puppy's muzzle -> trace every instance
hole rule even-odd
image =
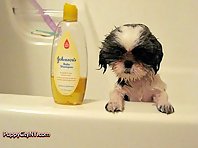
[[[129,60],[127,60],[125,61],[124,62],[125,69],[124,73],[129,74],[130,74],[130,71],[133,64],[133,62]]]
[[[124,65],[126,69],[128,69],[132,67],[133,63],[133,62],[129,60],[125,60],[127,61],[124,61]]]

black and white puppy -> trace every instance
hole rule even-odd
[[[160,43],[156,38],[150,31],[148,27],[142,24],[127,24],[116,28],[107,35],[105,39],[102,43],[102,45],[99,56],[99,63],[100,69],[104,68],[103,74],[106,70],[108,65],[110,66],[118,78],[118,80],[113,91],[110,94],[110,98],[109,102],[105,106],[106,110],[110,112],[119,112],[124,110],[124,101],[131,101],[154,102],[158,110],[163,113],[170,114],[174,112],[174,108],[168,101],[168,96],[166,92],[166,84],[162,81],[157,73],[160,67],[160,64],[163,56],[162,47]]]

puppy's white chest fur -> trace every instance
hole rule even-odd
[[[160,75],[156,75],[153,80],[149,80],[146,78],[142,78],[141,80],[137,80],[130,83],[131,86],[126,86],[128,85],[123,86],[124,95],[127,95],[129,100],[132,101],[154,102],[153,101],[153,97],[154,97],[158,94],[159,94],[166,89],[166,85],[162,82],[159,76]]]

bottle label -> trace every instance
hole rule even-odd
[[[71,35],[69,32],[65,32],[62,36],[58,44],[57,49],[55,54],[54,67],[54,78],[56,87],[59,92],[63,95],[71,95],[75,90],[78,84],[80,77],[80,65],[77,48],[76,47],[74,42],[71,37]]]

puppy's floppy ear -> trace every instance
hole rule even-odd
[[[104,72],[105,74],[107,67],[107,62],[105,56],[105,52],[102,48],[100,51],[99,58],[99,64],[100,68],[98,69],[104,68],[103,74]]]
[[[155,72],[155,74],[156,74],[160,67],[160,63],[161,63],[163,57],[162,46],[160,42],[153,36],[150,40],[153,44],[153,53],[154,57],[152,61],[152,65],[151,65]]]
[[[102,43],[102,45],[99,56],[99,63],[100,69],[103,68],[104,68],[103,74],[104,72],[105,74],[107,67],[107,65],[115,61],[120,58],[125,51],[121,46],[116,40],[116,36],[115,32],[120,30],[118,29],[120,28],[117,28],[113,30],[110,32],[111,33],[107,35],[105,39]]]
[[[111,34],[106,35],[106,36],[105,40],[102,43],[102,47],[99,49],[101,49],[99,55],[99,64],[100,68],[98,69],[104,68],[103,74],[104,72],[105,74],[107,67],[107,65],[112,61],[113,57],[112,52],[110,52],[111,46],[115,46],[115,37],[114,30],[109,33]]]

